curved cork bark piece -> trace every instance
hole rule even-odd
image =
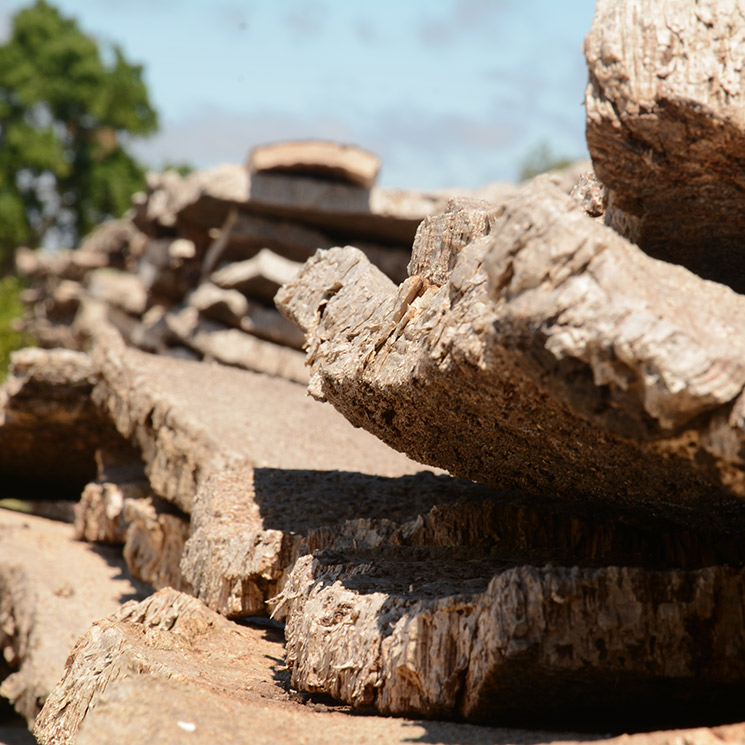
[[[298,173],[319,178],[344,182],[370,189],[375,183],[381,164],[380,159],[374,154],[359,147],[326,141],[307,140],[303,141],[273,143],[254,148],[249,156],[248,167],[251,172],[283,172]]]
[[[276,297],[277,306],[306,332],[311,395],[328,400],[349,419],[415,459],[497,487],[510,486],[526,493],[562,497],[578,504],[603,502],[620,507],[635,507],[685,523],[738,532],[745,528],[741,401],[745,375],[745,299],[680,267],[653,260],[610,229],[588,217],[576,203],[545,179],[538,179],[501,207],[454,206],[486,215],[471,219],[474,240],[453,240],[449,226],[456,220],[443,221],[440,240],[420,240],[412,252],[419,271],[397,288],[353,248],[320,251]],[[437,281],[445,265],[453,267],[443,285]]]

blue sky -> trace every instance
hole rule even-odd
[[[412,188],[473,187],[492,181],[516,179],[526,156],[543,142],[558,156],[585,157],[583,96],[587,77],[581,45],[593,19],[594,0],[270,0],[49,0],[66,15],[75,17],[84,31],[101,41],[120,43],[129,61],[143,64],[152,102],[161,116],[161,133],[134,146],[139,158],[156,168],[166,161],[186,161],[203,168],[223,162],[243,162],[252,146],[281,139],[322,138],[357,144],[376,152],[383,160],[380,184]],[[0,37],[7,33],[10,16],[29,2],[0,0]]]

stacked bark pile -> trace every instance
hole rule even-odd
[[[70,350],[27,350],[18,355],[5,394],[2,442],[36,442],[37,456],[71,464],[65,479],[82,494],[69,536],[121,545],[130,574],[161,590],[144,600],[104,604],[62,669],[58,654],[48,670],[38,664],[48,639],[37,604],[83,594],[78,579],[62,586],[51,569],[40,571],[34,591],[12,542],[0,555],[0,637],[6,662],[2,691],[31,722],[41,743],[137,741],[241,741],[233,723],[248,721],[251,741],[347,741],[575,742],[579,735],[494,730],[506,724],[603,731],[741,722],[745,679],[745,424],[745,297],[710,280],[704,249],[734,255],[741,201],[736,167],[743,95],[716,40],[745,29],[744,17],[712,0],[689,7],[643,0],[600,0],[586,48],[589,66],[588,139],[597,173],[584,176],[570,194],[552,178],[450,198],[376,190],[377,161],[368,154],[306,143],[258,149],[246,169],[227,167],[182,179],[172,173],[153,178],[129,220],[109,225],[77,252],[52,259],[20,256],[34,277],[36,328]],[[623,738],[623,743],[736,742],[745,739],[743,724]],[[466,719],[482,727],[345,716],[343,705],[399,716]],[[33,482],[32,462],[10,451],[4,471]],[[239,333],[233,351],[215,354],[204,339]],[[43,525],[28,517],[4,528],[14,541]],[[248,371],[180,357],[216,358],[237,365],[249,338]],[[79,636],[96,614],[90,607],[63,626]],[[677,144],[688,135],[697,145],[676,164]],[[266,636],[245,622],[273,614]],[[291,368],[305,344],[308,375]],[[52,421],[55,437],[36,437]]]
[[[601,183],[585,179],[571,199],[540,178],[501,205],[454,201],[445,215],[421,223],[406,280],[397,287],[354,248],[320,251],[276,297],[277,306],[306,331],[313,397],[330,402],[351,421],[414,458],[465,477],[539,498],[563,499],[574,514],[613,521],[632,512],[638,527],[657,533],[665,558],[642,547],[631,561],[612,548],[593,555],[575,545],[571,558],[554,551],[523,563],[509,544],[493,542],[487,563],[465,570],[457,550],[432,574],[399,551],[390,565],[384,553],[353,550],[307,556],[298,563],[282,595],[287,625],[288,660],[295,685],[388,713],[456,714],[484,722],[537,714],[557,718],[602,711],[602,720],[669,722],[684,708],[690,716],[739,717],[745,681],[745,555],[737,547],[745,529],[742,408],[745,400],[745,297],[652,255],[715,275],[737,288],[738,279],[719,256],[735,262],[745,195],[737,168],[745,94],[737,60],[723,60],[722,45],[745,32],[743,13],[713,2],[694,5],[601,1],[586,46],[589,64],[588,141]],[[599,549],[602,530],[583,528]],[[735,551],[727,558],[714,556],[727,542]],[[692,545],[706,546],[700,562]]]
[[[149,175],[147,192],[136,196],[129,217],[103,225],[76,250],[50,255],[20,250],[16,262],[21,273],[34,278],[26,297],[34,312],[27,325],[43,346],[81,349],[85,343],[74,321],[82,306],[94,302],[104,303],[107,316],[129,343],[147,351],[198,359],[206,358],[307,383],[301,352],[302,333],[278,313],[271,302],[274,294],[317,249],[348,243],[358,246],[396,282],[405,276],[412,238],[420,219],[443,208],[449,195],[385,189],[374,186],[379,163],[376,157],[357,148],[319,142],[277,144],[255,149],[247,167],[228,165],[182,177],[174,172]],[[487,194],[509,193],[514,187],[496,184],[481,190]]]

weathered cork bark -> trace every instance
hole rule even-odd
[[[248,163],[249,170],[253,172],[293,172],[329,180],[344,182],[370,189],[375,183],[381,164],[380,158],[370,152],[356,146],[324,141],[306,140],[274,143],[257,147],[252,150]]]
[[[267,602],[280,592],[297,558],[305,552],[340,544],[375,544],[397,540],[400,532],[414,531],[426,513],[469,499],[485,499],[495,496],[491,489],[447,476],[424,472],[392,478],[356,472],[307,469],[245,468],[215,473],[205,481],[197,495],[191,517],[192,533],[185,547],[181,564],[182,575],[191,592],[213,609],[229,617],[267,614]],[[282,618],[281,610],[275,612],[275,617]]]
[[[0,473],[3,479],[4,497],[31,495],[38,499],[39,490],[52,489],[55,497],[76,498],[85,484],[96,476],[95,451],[101,447],[116,447],[123,440],[108,420],[91,401],[91,393],[96,381],[93,364],[87,354],[64,349],[45,350],[36,348],[27,348],[13,353],[9,377],[0,391]]]
[[[171,504],[163,500],[151,497],[143,499],[127,499],[124,503],[124,518],[127,524],[123,553],[128,569],[134,577],[147,583],[156,589],[167,587],[188,591],[190,586],[183,579],[180,568],[180,564],[185,544],[191,531],[189,518]]]
[[[705,277],[723,282],[741,291],[745,288],[745,273],[742,268],[742,236],[745,231],[745,190],[740,167],[745,155],[745,85],[741,68],[741,48],[745,40],[745,11],[737,0],[703,0],[699,2],[659,2],[655,0],[598,0],[593,26],[584,43],[590,77],[585,99],[587,115],[587,141],[597,175],[610,191],[610,206],[627,214],[626,234],[652,255],[685,265]]]
[[[436,562],[423,550],[371,551],[322,552],[299,560],[282,596],[288,604],[287,649],[293,684],[306,691],[326,693],[359,707],[373,706],[385,714],[434,717],[462,716],[478,722],[576,725],[579,720],[589,727],[666,726],[713,717],[736,718],[745,688],[745,636],[744,632],[745,574],[729,567],[660,571],[614,566],[596,568],[514,565],[467,557]]]
[[[323,406],[308,398],[302,385],[246,371],[147,354],[126,347],[116,334],[110,330],[101,333],[93,353],[100,379],[93,392],[94,398],[115,424],[121,435],[140,449],[149,481],[156,495],[175,503],[184,513],[191,513],[197,488],[214,472],[228,472],[234,468],[339,469],[392,476],[419,471],[419,466],[362,431],[356,431],[331,407]]]
[[[465,491],[461,502],[438,505],[408,522],[357,520],[308,537],[313,554],[299,558],[274,604],[274,617],[287,619],[288,660],[294,685],[305,691],[329,694],[359,707],[373,706],[384,713],[534,724],[599,727],[658,727],[736,717],[745,678],[743,637],[739,629],[744,588],[742,570],[728,568],[742,564],[741,538],[707,534],[617,512],[582,518],[562,502],[529,502],[517,495],[484,493],[471,500]]]
[[[669,745],[684,741],[693,745],[720,745],[742,741],[743,725],[649,733],[613,738],[603,735],[481,727],[460,723],[350,715],[346,708],[306,700],[286,690],[287,673],[280,636],[271,630],[241,627],[222,618],[194,600],[169,588],[140,603],[129,603],[111,617],[96,622],[75,646],[67,662],[65,672],[39,716],[34,731],[40,745],[107,745],[126,741],[154,743],[231,742],[258,745],[291,745],[305,741],[340,745],[352,742],[364,745],[407,743],[416,740],[441,745],[491,745],[495,743],[531,743],[535,745],[578,745],[582,742],[601,742],[605,745]]]
[[[319,252],[277,296],[277,305],[306,331],[312,396],[331,401],[353,424],[364,427],[413,458],[498,487],[513,486],[528,494],[556,495],[578,503],[602,501],[619,507],[634,506],[690,524],[707,523],[722,530],[741,531],[745,526],[745,481],[742,470],[740,398],[745,382],[745,299],[684,269],[651,259],[610,229],[589,218],[578,204],[542,178],[487,214],[489,233],[457,249],[444,222],[442,245],[456,247],[457,258],[445,284],[428,280],[425,268],[397,288],[353,248]],[[430,249],[435,272],[442,272],[444,250]]]
[[[253,650],[250,633],[205,608],[198,600],[167,588],[140,602],[128,602],[119,612],[94,624],[73,648],[62,676],[36,721],[34,734],[41,743],[48,745],[72,742],[82,721],[112,682],[135,675],[157,680],[171,680],[192,689],[221,694],[230,691],[230,699],[241,701],[257,696],[246,690],[242,668]],[[263,685],[269,689],[275,687],[268,681]],[[150,704],[157,711],[157,701]]]
[[[447,200],[447,195],[376,187],[369,189],[359,186],[286,173],[264,172],[251,173],[243,166],[225,164],[209,170],[196,172],[183,179],[173,173],[149,175],[148,193],[137,196],[133,223],[149,235],[158,236],[177,229],[201,243],[211,227],[222,225],[233,208],[259,215],[291,220],[321,229],[334,235],[353,235],[358,239],[400,245],[410,243],[419,223],[424,216],[441,210]]]
[[[5,664],[0,692],[28,722],[32,723],[62,673],[66,659],[77,638],[97,619],[114,613],[126,599],[145,597],[145,587],[129,578],[120,553],[109,547],[93,547],[74,539],[72,526],[31,516],[0,510],[0,646]]]

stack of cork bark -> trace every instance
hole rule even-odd
[[[247,166],[225,165],[183,177],[175,172],[149,174],[147,193],[137,194],[128,217],[102,225],[75,250],[48,255],[21,249],[17,257],[18,271],[34,280],[25,297],[34,309],[26,328],[46,347],[84,348],[83,330],[74,322],[82,307],[97,302],[104,305],[107,319],[116,326],[129,344],[150,352],[194,359],[209,359],[307,383],[302,353],[303,333],[279,314],[272,302],[274,294],[318,248],[354,244],[397,283],[404,278],[416,227],[424,217],[443,210],[450,194],[386,189],[374,186],[380,164],[377,157],[356,147],[310,141],[263,146],[254,150]],[[493,184],[476,192],[495,199],[514,191],[510,184]]]
[[[0,517],[0,644],[5,652],[0,691],[31,724],[40,743],[175,742],[497,742],[732,743],[745,740],[745,533],[745,285],[737,258],[745,193],[737,165],[745,137],[745,87],[734,51],[745,36],[745,16],[734,1],[599,0],[585,48],[590,74],[586,98],[588,143],[595,167],[568,190],[554,176],[454,197],[393,194],[372,186],[378,163],[367,153],[315,143],[269,146],[254,151],[249,167],[153,179],[128,220],[105,227],[76,251],[61,257],[20,256],[34,278],[32,320],[51,348],[19,351],[3,394],[0,467],[28,508],[41,513],[34,489],[76,495],[73,526],[30,515]],[[241,360],[216,354],[203,338],[231,331],[241,335]],[[307,352],[300,372],[271,354],[299,354]],[[647,731],[610,739],[607,732]]]

